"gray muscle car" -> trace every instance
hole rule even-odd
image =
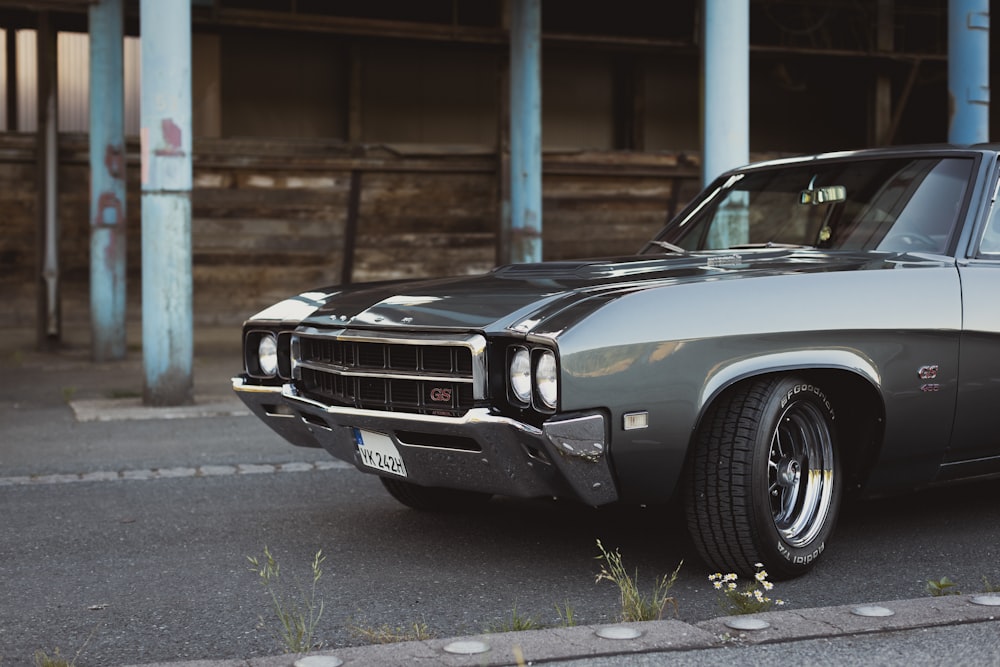
[[[760,562],[774,578],[805,573],[824,552],[845,493],[879,494],[1000,472],[1000,217],[997,213],[998,146],[914,148],[849,152],[766,162],[723,174],[634,256],[505,266],[475,277],[331,287],[301,294],[256,314],[244,326],[245,369],[232,386],[257,416],[294,445],[319,448],[380,478],[389,493],[407,506],[428,510],[473,506],[495,495],[572,498],[591,505],[682,500],[692,538],[708,567],[751,576]]]

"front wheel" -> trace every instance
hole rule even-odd
[[[835,415],[831,402],[820,386],[793,375],[748,381],[725,392],[708,410],[696,436],[696,449],[686,470],[684,496],[688,528],[703,559],[713,568],[752,577],[760,563],[774,579],[792,578],[808,571],[823,552],[835,523],[841,493],[834,423]]]
[[[477,508],[489,501],[492,495],[486,493],[435,487],[424,487],[399,479],[379,476],[380,481],[391,496],[401,503],[411,508],[424,511],[441,512],[457,512]]]

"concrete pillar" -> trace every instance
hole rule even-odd
[[[948,142],[956,144],[971,144],[989,141],[989,0],[948,0],[948,71],[949,117]]]
[[[542,161],[541,138],[541,0],[512,0],[510,30],[510,122],[511,216],[510,251],[512,262],[537,262],[542,260]]]
[[[179,405],[192,402],[193,327],[191,223],[192,153],[191,52],[191,0],[140,0],[141,66],[141,123],[140,132],[142,167],[142,327],[145,382],[144,402],[154,406]]]
[[[90,212],[91,234],[90,261],[90,297],[93,359],[99,362],[125,359],[126,353],[126,196],[124,130],[123,55],[123,0],[101,0],[89,8],[90,59],[89,155],[90,163]]]
[[[703,41],[703,83],[704,87],[703,122],[703,183],[707,184],[724,171],[745,164],[749,159],[749,0],[704,0]]]

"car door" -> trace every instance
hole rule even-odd
[[[972,245],[973,251],[969,259],[959,264],[963,299],[963,328],[960,345],[959,380],[955,426],[950,449],[946,457],[944,477],[956,477],[1000,471],[1000,202],[996,201],[1000,183],[994,179],[991,198],[985,224]]]

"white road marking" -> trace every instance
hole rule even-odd
[[[78,422],[168,419],[180,419],[223,416],[247,416],[251,414],[244,404],[234,395],[221,396],[196,396],[193,405],[166,407],[151,407],[143,405],[141,397],[106,399],[79,399],[68,402]]]
[[[84,482],[98,482],[132,480],[150,480],[168,478],[183,478],[306,472],[338,469],[354,469],[353,465],[337,460],[325,460],[310,462],[294,462],[274,464],[207,465],[203,466],[120,470],[121,471],[95,471],[79,473],[0,477],[0,487],[11,486],[27,486]]]

